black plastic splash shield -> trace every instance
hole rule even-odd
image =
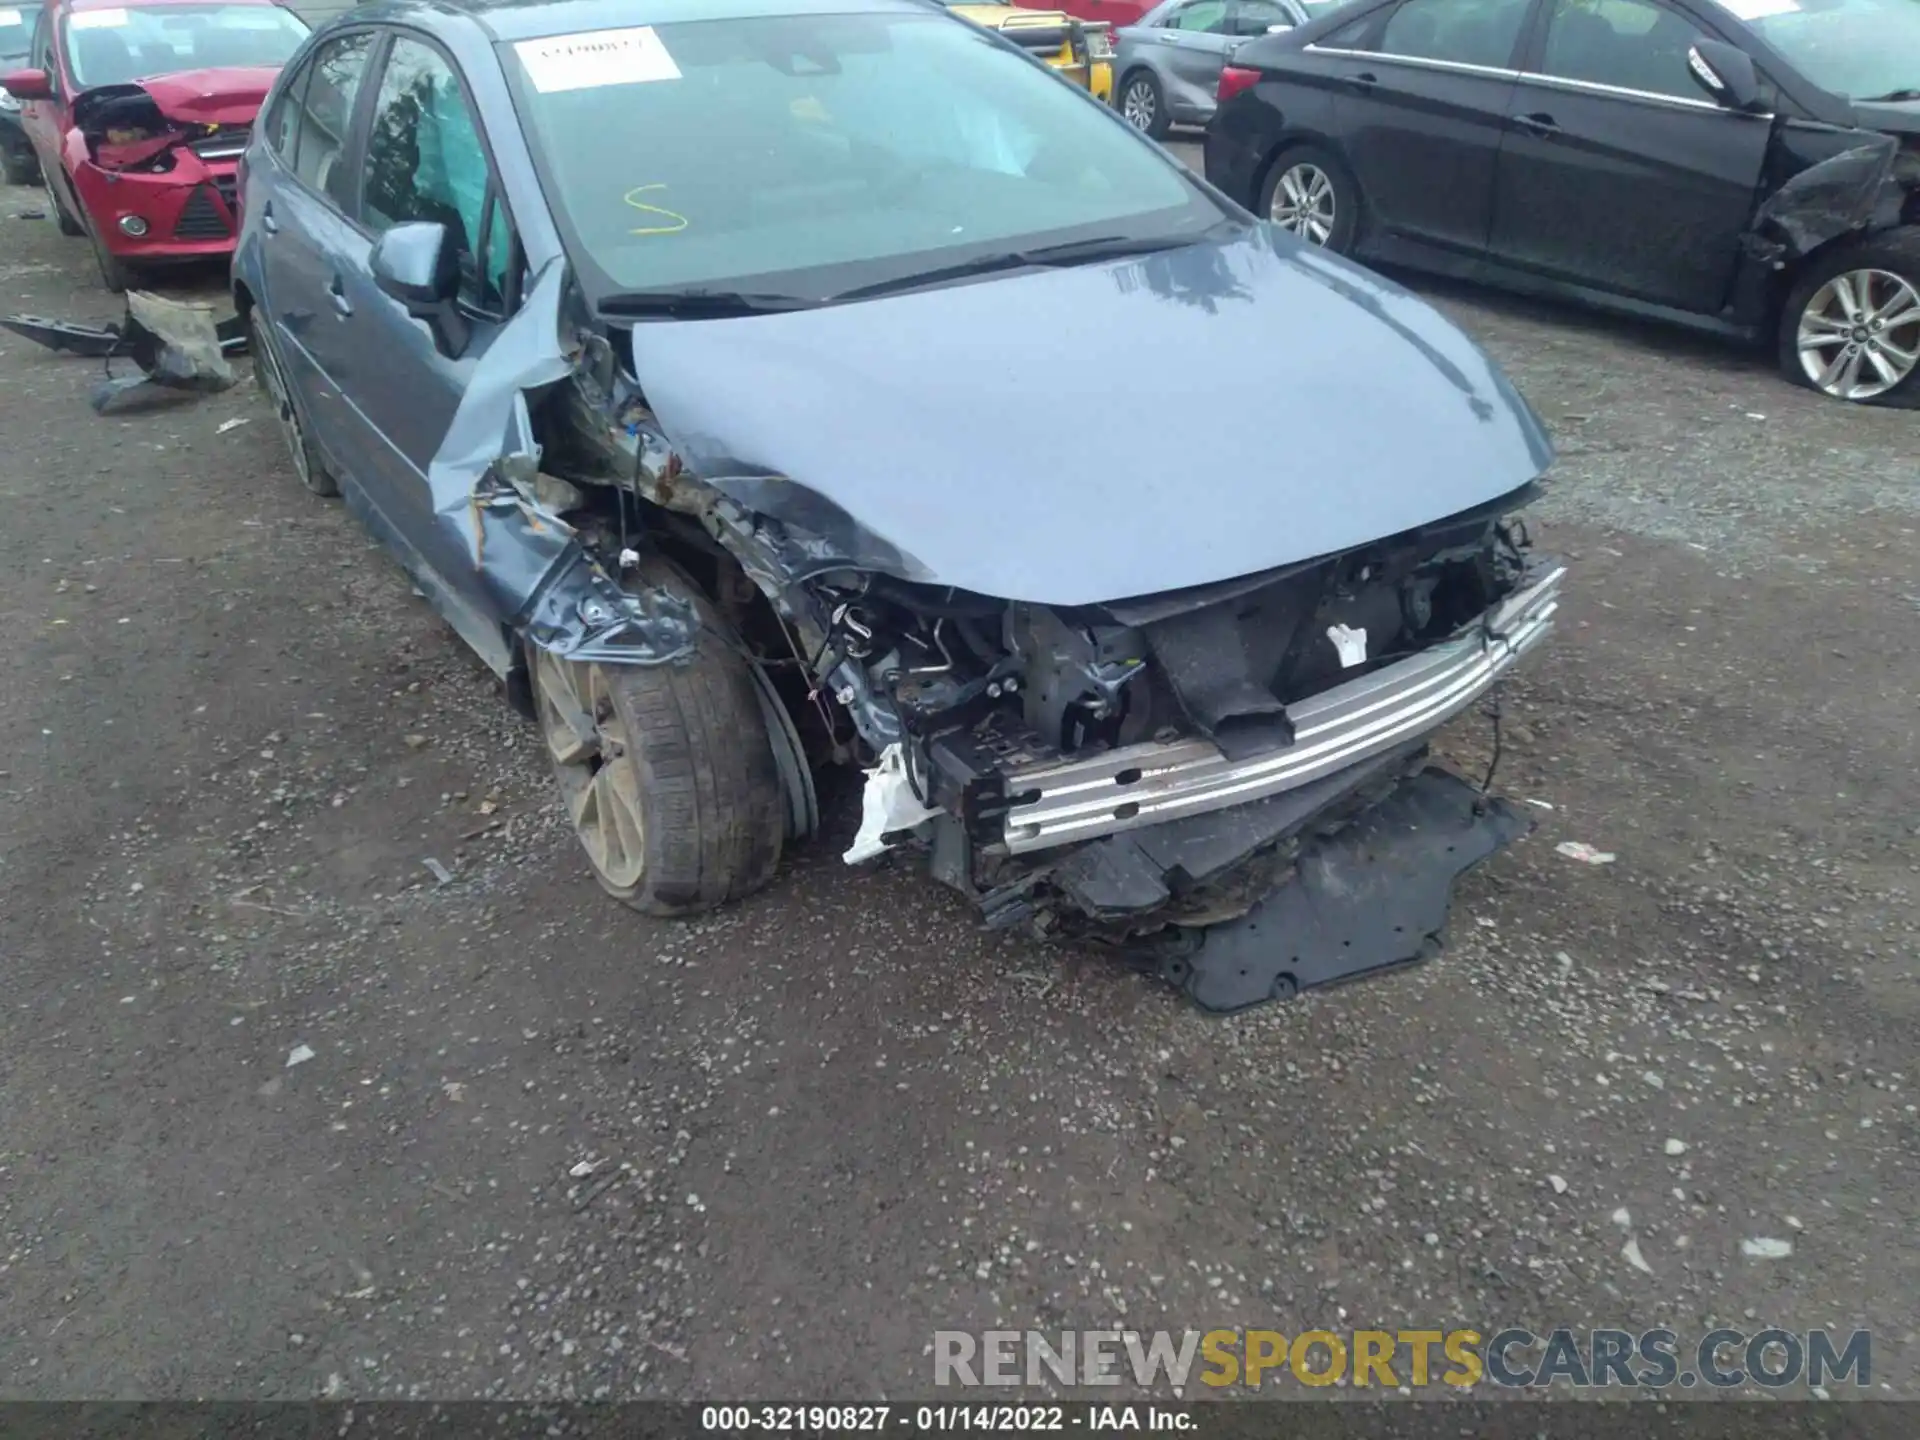
[[[1462,873],[1532,829],[1532,820],[1501,800],[1488,798],[1452,772],[1430,767],[1409,778],[1342,832],[1302,846],[1294,878],[1240,918],[1199,932],[1198,945],[1160,960],[1159,972],[1204,1010],[1227,1014],[1314,988],[1355,980],[1438,954],[1454,883]]]

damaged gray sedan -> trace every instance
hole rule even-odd
[[[1436,948],[1455,877],[1528,827],[1512,808],[1426,758],[1434,731],[1480,699],[1552,626],[1563,569],[1531,551],[1519,520],[1552,453],[1534,415],[1476,345],[1411,294],[1250,217],[1014,46],[917,0],[580,0],[562,5],[366,4],[317,33],[275,86],[247,157],[234,294],[299,474],[312,491],[343,496],[540,727],[566,806],[601,885],[646,914],[684,915],[752,893],[819,823],[814,776],[836,763],[867,772],[851,863],[910,847],[997,926],[1107,942],[1221,1012],[1418,959]],[[1122,356],[1154,367],[1149,391],[1130,385]]]

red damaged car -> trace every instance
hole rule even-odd
[[[37,15],[26,68],[5,75],[0,84],[21,103],[21,121],[47,186],[52,212],[64,233],[89,237],[107,288],[122,291],[150,264],[223,258],[232,252],[238,232],[236,169],[259,107],[282,64],[309,34],[305,23],[269,0],[52,0]]]

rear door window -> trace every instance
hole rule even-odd
[[[1171,13],[1164,22],[1165,28],[1202,33],[1226,33],[1228,18],[1228,0],[1192,0]]]
[[[1377,48],[1381,54],[1502,70],[1511,66],[1516,46],[1530,7],[1530,0],[1407,0],[1388,19]]]
[[[1292,26],[1294,22],[1292,14],[1273,0],[1236,0],[1228,32],[1233,35],[1250,37],[1264,35],[1274,26]]]
[[[313,57],[311,73],[297,108],[294,166],[297,177],[350,214],[353,203],[355,178],[348,167],[348,140],[355,104],[366,70],[373,39],[372,31],[347,34],[322,46]]]
[[[264,142],[269,150],[285,163],[292,164],[294,157],[294,146],[298,136],[297,116],[313,66],[310,62],[303,66],[281,86],[262,125],[261,131]]]
[[[498,311],[503,302],[512,247],[505,208],[498,201],[486,149],[471,105],[448,58],[425,41],[400,36],[389,51],[369,127],[362,201],[362,220],[377,231],[408,222],[430,222],[444,225],[461,258],[463,299],[482,309]]]

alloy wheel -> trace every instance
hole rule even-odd
[[[1333,233],[1336,220],[1335,190],[1331,178],[1316,165],[1302,161],[1290,167],[1281,176],[1274,189],[1269,211],[1272,222],[1317,246],[1325,246]]]
[[[597,665],[567,661],[543,649],[534,651],[533,686],[538,721],[569,818],[591,862],[607,886],[618,891],[639,886],[645,869],[645,831],[637,772],[605,672]]]
[[[1123,98],[1121,110],[1123,117],[1133,128],[1144,133],[1150,130],[1155,120],[1157,105],[1152,83],[1144,78],[1136,79],[1130,83]]]
[[[1812,294],[1799,318],[1796,341],[1801,366],[1812,385],[1825,394],[1848,401],[1867,401],[1885,394],[1909,378],[1920,363],[1920,295],[1912,281],[1890,271],[1868,268],[1837,274]]]

